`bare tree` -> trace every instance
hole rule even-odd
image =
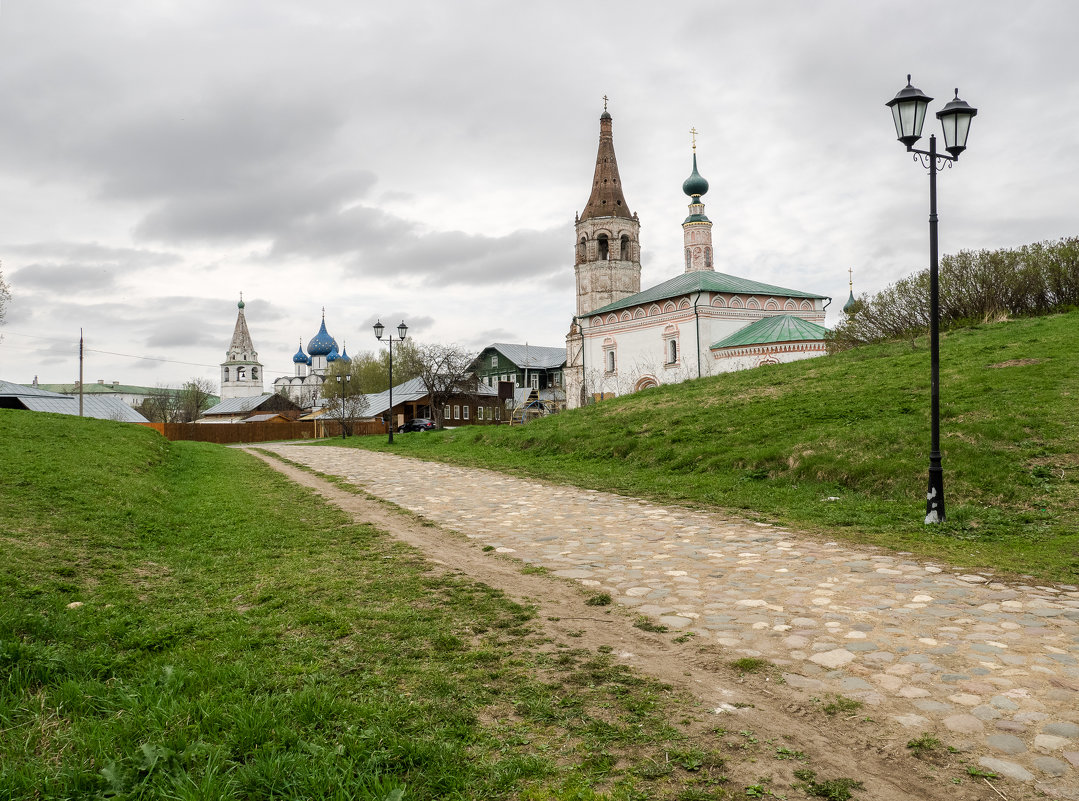
[[[339,422],[344,437],[353,435],[355,422],[363,417],[367,407],[367,400],[363,389],[360,371],[350,364],[343,364],[339,361],[333,364],[328,372],[322,385],[322,397],[326,399],[326,416]]]
[[[478,386],[478,380],[471,367],[476,355],[456,345],[422,344],[417,343],[411,353],[406,353],[405,371],[421,379],[428,393],[432,416],[438,428],[443,428],[443,411],[447,402],[457,395],[474,393]]]
[[[213,381],[205,378],[197,377],[191,379],[184,384],[177,394],[176,408],[178,420],[184,422],[195,422],[211,404],[212,399],[215,395],[217,388]]]
[[[0,264],[0,326],[4,323],[7,306],[11,299],[11,294],[9,285],[3,279],[2,264]]]
[[[159,386],[150,390],[147,396],[138,409],[150,422],[161,423],[178,422],[177,396],[175,391],[169,388]]]

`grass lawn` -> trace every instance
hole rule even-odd
[[[402,454],[501,470],[661,501],[724,509],[858,543],[871,543],[975,568],[984,567],[1075,583],[1079,580],[1079,373],[1074,366],[1079,347],[1079,312],[955,330],[943,335],[941,352],[942,438],[948,523],[924,526],[929,442],[929,361],[926,340],[861,348],[832,356],[659,387],[516,427],[473,427],[396,437],[393,450]],[[350,439],[351,446],[388,449],[383,437]]]
[[[615,663],[608,654],[563,647],[540,637],[532,609],[515,604],[491,588],[431,567],[410,549],[338,512],[241,451],[197,443],[168,443],[150,430],[104,421],[0,409],[0,798],[347,799],[520,798],[715,798],[724,780],[720,733],[688,738],[681,724],[687,700]]]

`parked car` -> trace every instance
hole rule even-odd
[[[398,433],[402,433],[416,431],[427,431],[434,430],[436,426],[435,422],[429,418],[415,418],[399,426]]]

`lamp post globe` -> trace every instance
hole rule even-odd
[[[945,148],[956,160],[965,149],[972,119],[978,114],[977,110],[958,97],[958,89],[956,88],[954,98],[940,111],[935,114],[941,122],[945,143]]]
[[[405,340],[408,329],[408,326],[402,321],[397,328],[400,340]]]
[[[377,320],[373,327],[374,332],[377,340],[381,340],[384,332],[385,327],[381,324],[380,320]]]
[[[926,111],[928,104],[933,98],[927,96],[918,89],[911,85],[911,77],[908,73],[907,80],[907,86],[900,90],[893,99],[886,104],[892,112],[898,140],[909,149],[921,138]]]

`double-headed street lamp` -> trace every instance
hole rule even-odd
[[[908,83],[887,105],[892,111],[898,139],[930,172],[930,316],[931,380],[931,447],[925,523],[929,524],[945,521],[943,474],[940,445],[939,396],[939,324],[938,247],[936,184],[938,161],[950,167],[965,149],[971,121],[978,111],[959,99],[957,88],[955,98],[936,114],[942,125],[947,155],[937,153],[935,135],[930,135],[929,151],[916,150],[913,146],[920,138],[928,104],[932,99],[911,85],[908,74]]]
[[[389,423],[389,435],[388,440],[389,444],[393,444],[393,412],[392,391],[393,387],[392,370],[393,352],[392,345],[394,341],[400,342],[405,340],[408,328],[406,324],[402,321],[397,328],[399,336],[396,340],[392,335],[392,333],[387,335],[387,341],[389,345],[389,410],[387,415]],[[376,338],[382,342],[385,328],[378,319],[373,327]]]

